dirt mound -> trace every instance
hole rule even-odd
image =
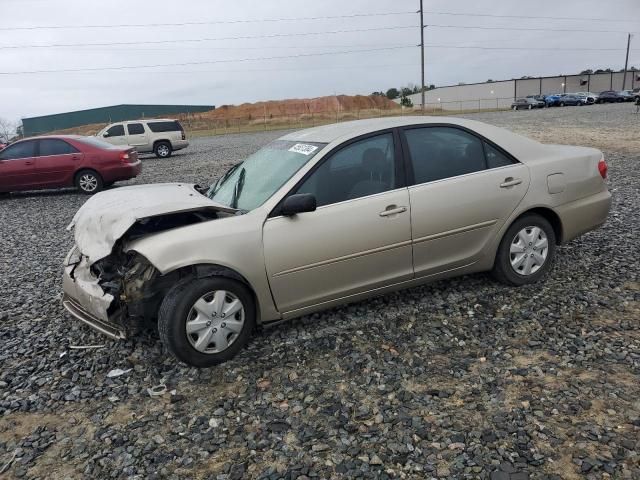
[[[267,117],[269,118],[293,115],[368,110],[372,109],[387,110],[400,109],[399,105],[385,97],[356,95],[356,96],[339,95],[305,99],[293,99],[252,103],[247,103],[235,106],[231,105],[224,105],[212,111],[201,114],[202,118],[216,119],[231,118],[244,118],[251,119]]]

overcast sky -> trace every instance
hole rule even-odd
[[[113,26],[124,24],[215,22],[417,11],[419,0],[263,0],[259,2],[244,0],[112,0],[105,2],[82,0],[0,0],[0,117],[11,119],[124,103],[197,104],[223,105],[263,100],[343,94],[363,94],[420,81],[418,14],[410,14],[353,18],[130,28]],[[426,45],[493,47],[518,47],[526,50],[466,49],[428,46],[426,50],[427,84],[443,85],[518,77],[576,73],[587,68],[623,68],[627,31],[638,32],[633,40],[629,63],[640,68],[640,0],[481,0],[424,0],[425,12],[474,13],[496,15],[530,15],[560,17],[616,18],[633,22],[518,19],[425,13]],[[98,71],[7,75],[11,72],[96,68],[210,62],[198,65]],[[537,28],[564,30],[607,30],[612,32],[564,32],[454,28],[450,26]],[[314,32],[322,34],[194,42],[178,42],[185,39],[258,36]],[[127,42],[116,46],[79,46],[59,48],[5,48],[14,46]],[[109,28],[86,28],[10,30],[16,27],[69,26],[103,25]],[[310,54],[388,48],[387,50],[314,56]],[[240,61],[260,57],[279,57],[302,54],[298,58]],[[321,33],[342,30],[367,30],[381,27],[388,29],[343,33]],[[141,44],[136,42],[167,40],[174,43]]]

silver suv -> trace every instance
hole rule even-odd
[[[114,145],[130,146],[135,148],[140,153],[148,153],[153,152],[158,158],[168,158],[174,151],[186,148],[188,144],[183,126],[176,120],[170,119],[155,119],[151,120],[144,120],[128,121],[110,124],[98,133],[97,136]]]

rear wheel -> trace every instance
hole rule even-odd
[[[78,189],[82,192],[86,194],[93,194],[99,192],[104,186],[102,178],[96,171],[90,170],[82,170],[76,174],[75,180],[75,184]]]
[[[248,343],[256,321],[256,309],[252,294],[245,285],[235,280],[224,277],[212,277],[182,282],[170,290],[163,301],[159,312],[158,325],[160,338],[169,351],[179,360],[194,367],[210,367],[231,359]]]
[[[516,220],[506,232],[499,246],[492,273],[497,280],[505,284],[518,286],[536,282],[548,272],[552,265],[556,244],[555,232],[549,222],[541,216],[536,214],[528,214]]]
[[[169,142],[161,141],[163,142],[159,142],[155,145],[154,150],[155,155],[159,158],[166,158],[172,155],[172,148],[170,143]]]
[[[532,105],[528,105],[528,109],[531,110],[533,108]]]

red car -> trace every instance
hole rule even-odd
[[[0,192],[56,188],[76,186],[80,191],[89,194],[95,193],[117,181],[130,179],[140,174],[142,167],[136,151],[132,148],[112,145],[93,137],[70,136],[46,136],[26,139],[14,143],[0,151]]]

